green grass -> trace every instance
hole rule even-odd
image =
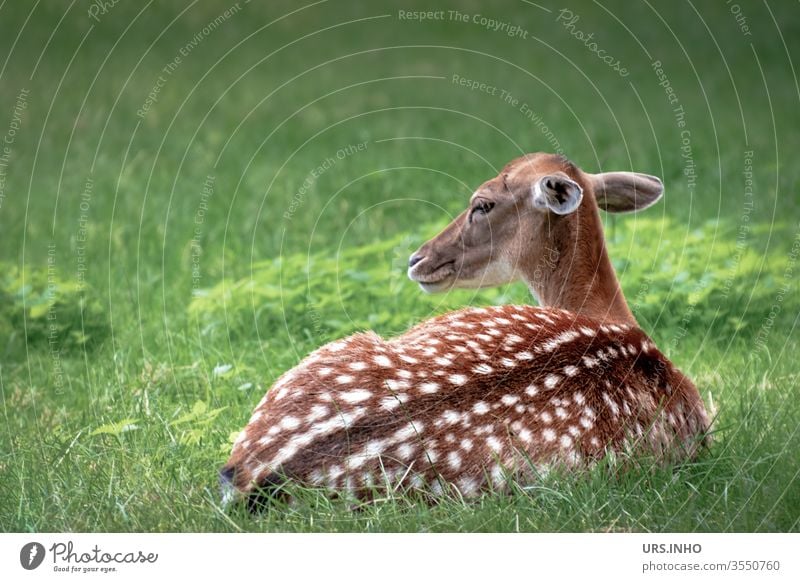
[[[437,5],[519,24],[530,33],[526,40],[488,31],[473,22],[402,22],[396,15],[414,4],[323,2],[262,27],[299,7],[293,3],[245,4],[188,52],[171,74],[161,70],[231,3],[149,6],[121,2],[95,23],[82,7],[51,5],[3,4],[0,15],[0,114],[0,140],[10,126],[21,88],[28,91],[0,193],[0,530],[20,531],[800,531],[800,403],[797,398],[800,169],[793,158],[800,145],[800,93],[790,60],[797,61],[800,21],[791,2],[745,8],[753,36],[744,36],[726,6],[663,5],[574,3],[575,28],[590,34],[631,72],[622,79],[555,20],[560,5],[507,2],[488,6],[464,2]],[[717,410],[715,444],[700,460],[677,467],[655,468],[645,461],[621,475],[600,466],[583,475],[552,474],[535,487],[465,502],[454,497],[432,506],[417,498],[390,496],[357,510],[315,492],[299,491],[297,503],[257,516],[218,508],[217,473],[237,432],[272,381],[309,351],[329,340],[366,328],[390,336],[433,314],[465,305],[532,301],[523,286],[426,297],[404,275],[408,254],[463,208],[471,190],[519,153],[555,148],[538,126],[505,100],[452,83],[454,73],[505,90],[540,115],[571,159],[588,171],[631,169],[663,176],[667,193],[662,203],[642,214],[606,219],[609,249],[637,318],[665,353],[695,380],[707,404]],[[686,114],[696,183],[684,174],[681,128],[650,63],[659,59]],[[745,206],[745,151],[752,151],[753,207]],[[160,75],[166,76],[156,101],[142,119],[137,114]],[[329,157],[337,161],[308,184],[303,181]],[[337,158],[337,150],[361,143],[363,150]]]

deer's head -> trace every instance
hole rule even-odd
[[[535,279],[540,274],[544,281],[566,261],[566,268],[591,268],[605,253],[597,207],[609,212],[628,212],[640,210],[654,204],[663,194],[662,182],[656,177],[632,172],[615,172],[591,175],[583,172],[561,155],[536,153],[513,160],[495,177],[482,184],[471,197],[467,209],[434,238],[424,244],[410,257],[408,276],[429,293],[455,288],[478,288],[500,285],[523,279],[540,299]]]

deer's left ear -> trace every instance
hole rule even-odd
[[[580,185],[561,172],[555,174],[544,176],[532,184],[532,192],[534,207],[541,209],[547,209],[559,215],[565,215],[574,212],[580,205],[583,195],[583,191]]]
[[[608,212],[621,213],[638,211],[647,208],[659,200],[663,194],[663,185],[660,179],[654,176],[631,172],[611,172],[591,175],[592,185],[597,203],[600,208]]]

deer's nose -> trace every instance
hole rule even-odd
[[[424,259],[424,256],[419,254],[415,254],[410,257],[408,265],[410,269],[414,266]]]

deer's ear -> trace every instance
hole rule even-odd
[[[596,200],[600,208],[608,212],[621,213],[639,211],[652,205],[660,199],[663,194],[663,185],[660,179],[654,176],[631,172],[611,172],[592,175],[592,184]]]
[[[562,215],[570,214],[576,210],[582,201],[583,191],[580,185],[562,173],[544,176],[532,184],[532,194],[534,207],[541,209],[547,209],[557,214]]]

